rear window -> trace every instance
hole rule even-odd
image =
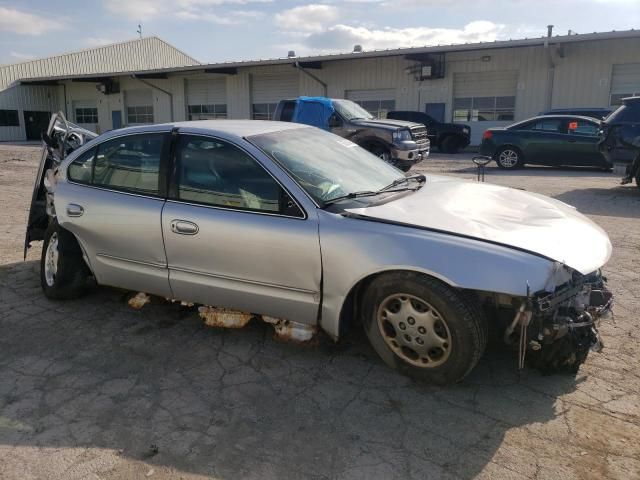
[[[295,111],[296,102],[290,101],[286,101],[288,102],[283,102],[282,110],[280,116],[280,121],[291,122]]]

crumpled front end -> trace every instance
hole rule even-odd
[[[541,292],[521,299],[513,318],[504,331],[504,341],[517,348],[519,355],[519,367],[523,369],[525,362],[545,373],[560,372],[577,372],[591,350],[598,352],[604,347],[598,331],[601,320],[612,317],[613,294],[606,286],[606,278],[598,271],[588,275],[582,275],[574,270],[569,280],[554,288],[552,292]]]

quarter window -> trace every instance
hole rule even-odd
[[[493,97],[466,97],[454,99],[454,107],[453,122],[479,121],[513,121],[515,112],[515,96],[497,96]]]
[[[128,124],[144,124],[153,123],[153,108],[152,104],[147,106],[135,106],[127,107],[127,120]]]
[[[99,186],[145,194],[158,195],[160,161],[164,139],[164,134],[152,134],[142,134],[116,138],[100,144],[97,148],[92,184]]]
[[[67,171],[67,175],[70,180],[80,183],[90,184],[92,179],[93,167],[95,157],[96,149],[94,148],[82,154],[70,164]]]
[[[19,126],[18,110],[0,110],[0,126]]]
[[[202,137],[182,136],[179,141],[176,162],[176,195],[178,200],[208,205],[261,212],[285,214],[291,216],[303,216],[299,210],[277,182],[250,156],[235,146],[217,139]]]
[[[76,123],[83,124],[98,124],[98,109],[94,107],[87,107],[83,108],[75,108],[75,115]]]
[[[207,105],[188,105],[189,120],[227,119],[227,104],[209,104]]]
[[[252,104],[252,119],[259,120],[271,120],[273,117],[278,103],[260,103],[258,104]]]

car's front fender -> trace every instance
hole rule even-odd
[[[340,313],[350,291],[364,279],[381,272],[402,270],[418,272],[435,277],[453,287],[499,293],[515,296],[525,296],[528,290],[534,292],[544,290],[548,285],[557,283],[557,263],[549,259],[520,250],[496,244],[454,235],[345,216],[322,211],[319,215],[323,270],[323,295],[320,324],[325,331],[335,338],[339,335]]]

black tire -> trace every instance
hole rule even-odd
[[[374,349],[386,364],[408,376],[441,385],[459,382],[473,369],[484,352],[488,336],[486,320],[474,297],[454,289],[434,278],[411,272],[395,272],[382,275],[374,279],[368,287],[363,297],[362,312],[365,331]],[[437,356],[431,366],[427,366],[431,361],[430,352],[428,362],[411,348],[395,346],[390,345],[396,338],[400,343],[405,341],[390,333],[389,322],[383,319],[386,310],[380,307],[388,305],[389,298],[393,302],[398,295],[398,302],[407,297],[413,309],[416,298],[428,306],[444,324],[444,330],[440,324],[441,332],[446,331],[444,336],[437,332],[439,319],[433,325],[433,333],[438,335],[439,340],[448,339],[449,346],[445,342],[439,360]],[[414,320],[413,327],[409,327],[402,336],[408,339],[411,328],[419,328],[420,319]],[[419,334],[418,336],[410,340],[418,349]],[[431,334],[427,330],[424,339]],[[407,316],[409,322],[413,319]],[[445,353],[444,348],[449,350]]]
[[[389,149],[382,145],[375,144],[364,148],[373,154],[377,156],[387,163],[394,164],[391,157],[391,153]]]
[[[443,153],[452,154],[458,153],[460,149],[460,142],[458,138],[453,135],[445,137],[442,141],[440,145],[440,149]]]
[[[398,168],[402,171],[406,173],[407,172],[412,168],[412,165],[400,165],[396,167]]]
[[[520,168],[524,166],[524,158],[522,152],[518,148],[511,146],[503,146],[496,152],[494,158],[498,167],[503,169],[510,170],[516,169]],[[506,160],[508,156],[509,160]]]
[[[82,251],[75,237],[69,232],[61,227],[54,221],[49,224],[44,236],[40,267],[41,288],[48,299],[63,300],[81,297],[86,291],[89,272],[82,255]],[[56,265],[54,271],[47,267],[47,252],[52,241],[57,241],[57,259],[53,258],[51,262]]]

